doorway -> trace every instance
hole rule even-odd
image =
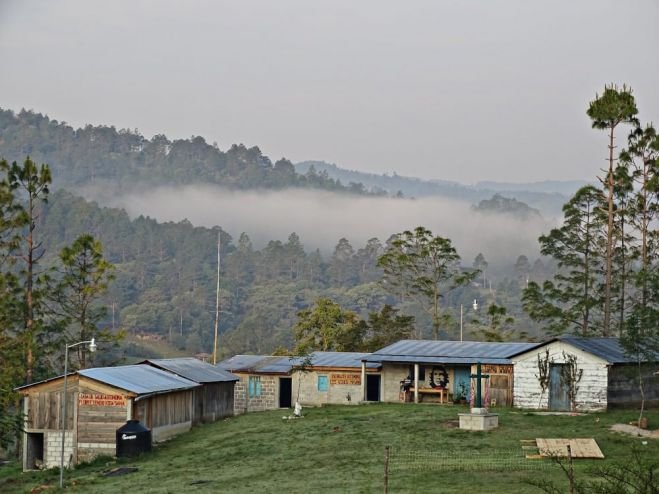
[[[561,377],[561,371],[564,365],[565,364],[550,364],[549,395],[549,411],[568,411],[571,409],[568,391],[568,387],[567,383],[564,383]]]
[[[380,393],[381,375],[366,375],[366,401],[380,402]]]
[[[32,470],[40,468],[44,466],[44,433],[27,433],[27,437],[25,461],[24,469],[28,470]]]
[[[279,377],[279,408],[290,408],[292,405],[292,378],[288,377]]]

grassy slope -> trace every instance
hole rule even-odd
[[[634,420],[635,411],[621,411],[581,416],[545,416],[529,415],[515,410],[501,409],[500,428],[488,433],[467,432],[447,426],[446,421],[455,420],[464,407],[402,404],[379,404],[374,405],[346,407],[336,406],[305,410],[306,418],[299,420],[282,420],[283,411],[255,413],[200,427],[165,444],[158,446],[154,453],[138,460],[100,461],[66,473],[71,491],[101,493],[132,492],[228,492],[235,493],[382,492],[384,446],[389,445],[393,448],[390,492],[424,492],[461,493],[468,492],[509,493],[541,492],[524,481],[529,478],[552,478],[563,483],[562,476],[554,465],[538,471],[517,471],[511,468],[498,471],[469,472],[399,468],[395,453],[400,450],[469,451],[489,452],[493,448],[521,451],[519,440],[540,437],[595,437],[607,459],[597,461],[580,460],[576,468],[583,476],[590,467],[628,459],[631,447],[636,444],[655,457],[659,457],[659,440],[649,440],[647,445],[641,446],[641,439],[608,432],[610,424]],[[21,474],[16,465],[0,468],[0,493],[29,492],[33,487],[50,483],[57,485],[58,470]],[[101,477],[100,473],[118,465],[139,466],[137,473],[111,478]],[[650,427],[659,427],[659,409],[648,412]]]

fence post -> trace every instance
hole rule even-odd
[[[388,494],[389,466],[389,458],[390,450],[389,446],[385,447],[384,469],[384,494]]]
[[[576,494],[576,489],[574,475],[573,464],[572,459],[571,446],[568,444],[566,447],[567,451],[568,463],[568,475],[570,487],[570,494]]]

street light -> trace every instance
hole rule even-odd
[[[462,343],[463,339],[463,324],[464,306],[462,303],[460,306],[460,340]],[[475,312],[478,310],[478,304],[476,299],[474,299],[472,306]]]
[[[95,352],[97,347],[94,337],[91,340],[78,342],[70,345],[65,345],[64,379],[62,412],[61,431],[61,444],[60,467],[60,474],[59,485],[60,489],[63,488],[64,456],[67,413],[67,395],[68,361],[68,352],[70,348],[85,344],[89,344],[88,348],[90,352]]]

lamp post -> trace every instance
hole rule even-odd
[[[68,368],[68,352],[70,348],[85,344],[89,344],[89,351],[94,353],[97,347],[94,337],[91,340],[78,342],[70,345],[65,345],[64,379],[61,429],[61,443],[60,466],[60,470],[59,487],[63,489],[64,456],[67,415],[67,390]]]

